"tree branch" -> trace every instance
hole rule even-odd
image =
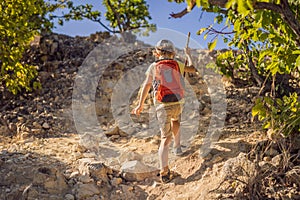
[[[219,34],[228,35],[236,33],[234,32],[236,31],[224,32],[224,29],[227,27],[225,27],[220,30],[220,31],[213,28],[209,28],[208,31],[213,33],[214,34]]]
[[[290,26],[293,31],[298,37],[297,43],[300,44],[300,23],[295,16],[288,3],[288,0],[281,0],[280,4],[269,3],[263,2],[257,2],[253,5],[254,9],[262,10],[264,9],[273,11],[280,14],[283,20]],[[209,4],[211,5],[218,6],[222,8],[225,8],[225,6],[228,1],[229,0],[209,0]],[[189,13],[188,9],[186,8],[180,12],[176,13],[172,13],[169,15],[173,18],[180,18]],[[191,10],[195,8],[196,3],[192,0],[191,5],[192,3]]]
[[[111,4],[110,0],[105,1],[107,2],[107,4],[111,9],[117,21],[119,30],[120,32],[124,32],[124,30],[121,25],[122,24],[120,20],[120,16],[118,12],[116,11],[115,7]]]
[[[174,13],[174,12],[169,15],[173,18],[180,18],[187,14],[188,13],[192,10],[193,10],[196,5],[196,3],[197,2],[193,1],[191,3],[191,7],[189,12],[187,8],[186,8],[180,12],[178,13]],[[218,6],[222,8],[225,8],[225,6],[227,2],[227,0],[209,0],[209,5],[213,5]]]
[[[104,28],[109,32],[112,33],[120,33],[120,31],[114,31],[112,30],[104,24],[103,23],[100,19],[91,19],[92,21],[97,22]]]
[[[194,2],[192,2],[192,6],[189,12],[187,8],[186,8],[180,12],[179,13],[175,13],[173,11],[170,15],[171,18],[180,18],[187,14],[188,13],[192,10],[193,10],[196,5],[196,3]]]
[[[297,36],[297,40],[298,46],[300,43],[300,24],[296,17],[296,16],[290,8],[290,7],[287,0],[281,0],[282,11],[281,15],[282,17],[286,22],[292,29]]]
[[[259,10],[263,10],[264,9],[273,11],[279,13],[281,13],[281,9],[280,5],[272,3],[261,2],[257,2],[254,4],[254,8]]]
[[[228,0],[209,0],[208,3],[209,1],[209,5],[220,6],[218,7],[225,8],[226,4],[227,4]]]
[[[262,84],[263,86],[264,78],[260,76],[257,70],[253,61],[253,59],[250,53],[250,50],[247,44],[246,46],[246,52],[248,56],[249,54],[248,60],[249,64],[248,65],[251,71],[251,75],[252,77],[261,88]]]
[[[120,31],[114,31],[112,30],[101,21],[100,18],[96,19],[89,18],[85,16],[81,16],[84,18],[86,18],[94,22],[97,22],[98,23],[105,29],[109,32],[112,33],[120,33]],[[65,18],[64,14],[63,16],[52,16],[53,19],[57,18],[58,19],[65,19]]]
[[[291,28],[298,37],[298,40],[299,40],[300,34],[300,24],[298,20],[296,19],[295,15],[291,9],[290,8],[287,0],[281,0],[281,1],[280,5],[279,5],[272,3],[259,2],[254,5],[254,8],[257,9],[266,9],[280,14],[282,18]],[[298,43],[299,45],[299,41],[298,42],[297,40]]]

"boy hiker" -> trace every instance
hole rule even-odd
[[[139,115],[143,109],[144,102],[152,85],[154,92],[154,103],[157,117],[160,127],[161,137],[161,141],[158,153],[159,154],[160,170],[160,177],[162,182],[167,184],[171,179],[171,174],[168,165],[168,151],[173,135],[174,141],[173,150],[175,155],[180,156],[182,152],[180,141],[180,131],[179,133],[181,115],[184,99],[184,86],[182,74],[185,72],[194,72],[196,71],[192,64],[192,59],[190,54],[190,50],[187,46],[184,50],[187,57],[187,62],[184,64],[174,60],[175,54],[175,47],[171,41],[163,39],[158,42],[153,53],[158,60],[151,64],[146,72],[146,79],[141,89],[141,94],[138,106],[131,112],[134,114]]]

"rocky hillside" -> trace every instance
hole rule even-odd
[[[181,129],[185,154],[181,158],[170,154],[170,166],[175,173],[173,182],[161,185],[157,176],[158,168],[157,152],[160,139],[150,95],[143,114],[138,118],[129,113],[136,104],[139,87],[143,80],[145,71],[150,63],[154,61],[150,46],[138,41],[125,41],[107,33],[96,33],[88,37],[72,37],[54,34],[35,39],[23,60],[38,66],[39,74],[38,80],[42,83],[42,88],[36,91],[13,96],[1,88],[0,141],[0,199],[161,199],[254,199],[258,193],[265,199],[300,199],[299,184],[299,156],[294,159],[291,166],[286,168],[287,175],[283,177],[286,187],[282,187],[274,176],[265,176],[265,182],[257,182],[253,180],[271,169],[275,171],[285,164],[286,155],[277,146],[267,143],[259,129],[259,123],[251,121],[251,106],[259,88],[252,86],[237,86],[223,79],[212,71],[202,67],[214,60],[215,53],[204,50],[193,50],[194,61],[199,66],[198,73],[188,76],[186,82],[187,94]],[[258,147],[251,151],[258,140],[262,140],[260,148],[266,150],[261,156],[262,160],[259,164],[260,174],[254,161]],[[293,152],[298,152],[299,146],[293,145]],[[178,59],[182,59],[182,52],[178,50]],[[266,189],[264,193],[259,192],[261,188]],[[275,183],[268,186],[267,181]],[[255,188],[258,183],[260,188]]]

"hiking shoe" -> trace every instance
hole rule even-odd
[[[177,156],[181,156],[183,153],[182,148],[181,150],[181,146],[177,147],[173,149],[173,153]]]
[[[169,169],[168,172],[166,175],[160,175],[161,181],[163,183],[169,183],[171,180],[171,173]]]

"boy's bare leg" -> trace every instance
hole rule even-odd
[[[174,142],[173,147],[175,148],[180,146],[180,130],[179,132],[180,126],[180,122],[178,120],[174,121],[172,119],[171,123],[173,136],[174,138]]]
[[[172,138],[172,135],[170,135],[166,137],[162,137],[161,140],[161,141],[158,153],[159,155],[160,167],[162,175],[163,174],[167,172],[168,168],[168,152],[169,146],[171,142]]]

